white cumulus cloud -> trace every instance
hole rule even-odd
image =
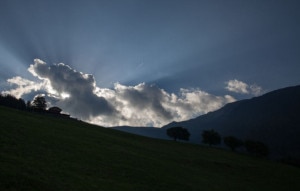
[[[155,85],[150,85],[145,83],[141,83],[135,86],[127,86],[116,83],[112,90],[98,88],[97,94],[105,97],[118,110],[122,117],[122,120],[118,119],[113,116],[100,116],[93,119],[93,123],[105,123],[109,126],[112,122],[115,125],[149,126],[161,126],[173,121],[179,121],[186,120],[217,109],[223,106],[224,104],[235,101],[235,99],[229,95],[221,96],[215,96],[203,91],[199,89],[181,89],[179,96],[173,93],[169,93]]]
[[[69,66],[63,63],[50,65],[39,59],[35,59],[33,64],[31,64],[28,70],[31,74],[39,79],[39,83],[27,80],[20,77],[17,77],[7,80],[18,87],[7,92],[19,97],[37,91],[43,90],[48,96],[50,104],[61,107],[64,111],[69,113],[74,117],[93,123],[105,126],[117,126],[121,125],[140,126],[153,126],[160,127],[172,121],[178,121],[187,120],[214,110],[218,109],[227,103],[235,101],[235,99],[229,95],[217,96],[208,93],[199,89],[180,89],[179,94],[169,93],[155,85],[151,84],[141,83],[134,86],[126,86],[116,82],[112,89],[102,88],[97,86],[93,75],[89,74],[84,74],[73,69]],[[258,87],[252,87],[258,91]]]
[[[232,92],[238,93],[247,94],[249,93],[248,89],[248,85],[245,83],[241,81],[239,81],[235,79],[234,80],[230,80],[227,82],[226,82],[227,84],[226,89]]]
[[[247,83],[240,81],[236,79],[232,80],[230,80],[226,82],[226,86],[225,89],[227,89],[229,91],[242,94],[249,94],[257,96],[262,94],[263,91],[261,87],[255,84],[249,85]]]
[[[21,98],[22,96],[22,95],[30,93],[33,91],[37,91],[42,89],[46,86],[45,83],[40,83],[28,80],[29,79],[25,79],[19,76],[17,76],[7,80],[8,83],[13,86],[16,86],[16,88],[11,89],[7,91],[3,91],[2,93],[4,94],[8,94],[13,95],[17,98]]]

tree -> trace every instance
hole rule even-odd
[[[178,139],[183,140],[187,140],[188,142],[190,134],[186,128],[180,127],[170,127],[172,128],[168,128],[167,131],[167,135],[172,138],[176,141]]]
[[[0,105],[17,109],[24,110],[26,109],[26,105],[24,100],[20,98],[18,99],[12,95],[8,94],[4,95],[0,94]]]
[[[243,141],[233,136],[228,136],[223,138],[225,139],[223,140],[225,145],[229,147],[232,151],[235,151],[235,149],[242,146],[243,145]]]
[[[269,154],[269,150],[267,146],[263,143],[258,141],[246,140],[245,143],[245,147],[248,152],[257,156],[262,156],[260,157],[267,156]]]
[[[47,104],[44,96],[39,95],[35,97],[32,103],[32,107],[37,110],[42,111],[46,110]]]
[[[214,145],[220,144],[221,142],[221,137],[218,132],[217,132],[212,129],[213,130],[204,130],[202,133],[202,142],[206,144],[209,144],[209,146]]]

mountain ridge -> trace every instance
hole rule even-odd
[[[244,140],[249,139],[264,142],[270,149],[272,157],[278,158],[293,157],[300,158],[300,85],[297,85],[272,91],[260,96],[229,103],[217,110],[186,121],[176,122],[172,122],[162,127],[157,133],[162,134],[162,132],[166,133],[166,129],[175,126],[181,126],[188,129],[191,135],[190,142],[195,143],[201,143],[201,134],[203,130],[213,129],[220,133],[222,137],[232,135]],[[151,134],[147,136],[157,138],[161,138],[161,136],[155,136],[155,134]],[[135,133],[133,128],[129,132]],[[141,134],[142,129],[139,129],[139,134]],[[143,133],[145,137],[148,133]],[[122,128],[117,129],[122,131]],[[127,133],[129,128],[127,127]]]
[[[273,155],[284,156],[291,156],[300,157],[300,142],[298,138],[300,134],[300,98],[300,86],[294,86],[272,91],[261,96],[235,102],[226,105],[220,109],[187,121],[171,123],[163,127],[165,129],[174,126],[183,126],[192,132],[191,141],[198,142],[195,137],[196,134],[200,140],[201,131],[207,129],[213,129],[219,132],[223,136],[233,135],[242,139],[252,139],[264,142],[269,146],[273,154]]]

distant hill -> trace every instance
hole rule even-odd
[[[229,103],[222,108],[218,110],[187,121],[179,122],[173,122],[163,127],[165,129],[175,126],[182,126],[189,129],[191,136],[191,141],[200,143],[201,139],[201,134],[203,130],[212,129],[216,130],[223,136],[233,135],[242,139],[249,139],[261,141],[268,145],[271,150],[271,154],[276,157],[295,157],[300,158],[300,86],[294,86],[285,88],[270,92],[264,95],[250,99],[238,101],[233,103]]]
[[[50,191],[62,190],[105,191],[130,191],[134,190],[153,191],[163,191],[170,190],[174,191],[197,190],[221,191],[225,190],[236,191],[244,190],[249,191],[261,191],[270,190],[275,191],[300,190],[300,172],[299,168],[218,149],[210,148],[192,144],[184,144],[176,142],[148,138],[88,124],[73,119],[57,117],[42,114],[20,111],[0,106],[0,116],[1,120],[0,131],[0,191],[20,190],[37,191],[41,190]]]
[[[112,129],[118,130],[126,132],[143,136],[155,138],[162,139],[170,139],[167,135],[165,129],[153,127],[140,127],[122,126],[118,126],[116,127],[112,127]]]

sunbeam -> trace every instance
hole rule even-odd
[[[160,114],[156,121],[147,121],[138,116],[132,117],[148,124],[162,124],[171,119],[185,119],[184,112],[177,111],[170,105],[173,98],[184,105],[197,97],[202,102],[213,101],[214,105],[206,103],[207,111],[195,101],[195,105],[201,110],[193,108],[191,112],[185,111],[189,117],[207,112],[235,99],[241,99],[259,95],[264,92],[300,83],[299,72],[300,49],[299,2],[279,0],[275,2],[261,1],[219,1],[213,2],[168,0],[151,2],[135,0],[129,1],[76,0],[72,1],[62,0],[30,0],[26,1],[0,0],[0,92],[11,92],[30,100],[35,94],[44,93],[54,102],[58,102],[77,115],[89,120],[95,116],[114,114],[130,123],[129,115],[134,115],[137,110],[133,108],[125,114],[121,111],[127,103],[122,101],[125,95],[121,94],[120,84],[125,87],[124,93],[134,96],[139,95],[149,102],[145,105],[149,111],[142,114],[153,116]],[[168,97],[161,100],[154,96],[148,97],[149,90]],[[84,100],[67,108],[66,102],[76,98]],[[32,60],[37,58],[46,63],[44,68]],[[88,106],[92,108],[89,112],[75,111],[83,108],[88,110]],[[88,104],[82,96],[87,94],[89,100]],[[77,88],[65,84],[77,84]],[[26,86],[18,84],[27,82]],[[31,68],[38,65],[38,68]]]

